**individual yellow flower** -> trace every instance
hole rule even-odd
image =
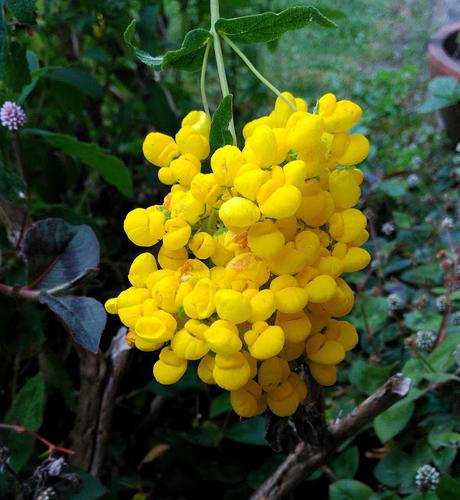
[[[247,228],[259,220],[260,216],[259,208],[251,201],[241,197],[233,197],[223,203],[219,210],[219,217],[227,228]]]
[[[331,276],[327,275],[321,275],[316,277],[305,286],[305,289],[308,295],[310,302],[318,303],[322,303],[327,302],[333,298],[336,292],[337,286],[336,282]]]
[[[249,380],[245,386],[239,389],[230,392],[230,401],[233,409],[240,417],[249,418],[263,413],[266,407],[266,400],[262,392],[262,388],[253,380]]]
[[[213,372],[213,376],[216,383],[224,389],[231,391],[239,389],[246,385],[250,378],[250,366],[248,361],[241,351],[236,353],[229,355],[216,354]]]
[[[242,166],[234,180],[234,186],[238,193],[252,201],[256,200],[257,195],[262,185],[270,179],[270,175],[267,171],[261,170],[259,167],[241,172],[245,166]]]
[[[269,319],[274,313],[276,308],[275,299],[274,293],[268,289],[264,289],[259,291],[254,289],[249,289],[242,293],[246,296],[246,292],[253,292],[249,298],[251,309],[252,311],[250,316],[249,321],[253,322],[260,321],[265,321]]]
[[[259,360],[264,360],[276,356],[283,348],[285,337],[283,330],[278,326],[271,326],[264,322],[260,321],[253,324],[252,329],[247,331],[244,335],[244,339],[249,349],[250,354],[255,358]]]
[[[177,332],[174,336],[171,342],[171,347],[178,357],[189,360],[197,360],[202,358],[209,350],[209,346],[205,339],[205,334],[208,329],[208,326],[195,320],[190,320],[186,322],[185,327]]]
[[[191,154],[199,160],[204,160],[209,156],[210,148],[208,139],[195,130],[195,128],[191,126],[183,126],[176,135],[175,138],[178,148],[181,154]]]
[[[177,327],[177,323],[174,317],[170,314],[161,310],[156,310],[151,316],[141,317],[137,320],[135,327],[136,336],[146,340],[151,341],[156,343],[161,342],[165,342],[171,340]]]
[[[239,337],[238,329],[236,327],[232,322],[225,320],[216,320],[204,334],[205,339],[211,350],[218,354],[229,355],[240,351],[242,347],[242,343]]]
[[[215,309],[214,296],[215,298],[215,285],[209,278],[202,278],[195,285],[192,292],[185,297],[183,301],[183,305],[185,312],[189,318],[196,319],[205,319],[210,317],[213,313]]]
[[[283,313],[292,314],[303,310],[308,302],[308,294],[304,288],[298,286],[298,283],[295,277],[288,275],[281,275],[273,280],[270,285],[270,289],[274,292],[276,309]]]
[[[318,100],[318,113],[323,118],[325,130],[328,132],[344,132],[354,127],[358,123],[362,116],[362,109],[356,104],[350,101],[346,100],[337,101],[334,94],[325,94]]]
[[[166,232],[163,238],[163,245],[166,249],[171,250],[178,250],[186,245],[191,235],[191,228],[189,224],[183,219],[179,217],[173,217],[165,222],[164,227]]]
[[[350,170],[342,170],[336,169],[329,175],[329,190],[333,199],[336,210],[344,210],[352,207],[356,205],[361,194],[360,185],[363,179],[362,173],[358,169]]]
[[[132,263],[129,270],[128,278],[130,282],[134,287],[141,288],[146,287],[147,279],[151,273],[157,270],[157,264],[154,256],[150,252],[146,252],[137,256]]]
[[[274,275],[291,274],[295,274],[301,271],[305,267],[308,257],[301,251],[296,249],[294,242],[289,242],[284,247],[277,255],[267,259],[267,263],[270,270]]]
[[[273,390],[267,393],[267,403],[270,410],[276,415],[280,417],[285,417],[290,416],[295,413],[300,403],[300,398],[294,386],[290,382],[286,380],[279,385]]]
[[[227,263],[226,266],[225,280],[229,283],[239,283],[238,289],[243,290],[247,288],[259,288],[267,282],[270,276],[269,270],[264,260],[251,253],[243,253],[236,256]]]
[[[172,173],[171,177],[174,177],[174,181],[184,186],[189,186],[194,178],[200,171],[201,166],[200,162],[194,155],[190,154],[185,154],[172,161],[169,168]],[[165,184],[173,184],[169,182]]]
[[[359,340],[357,332],[355,327],[350,323],[346,321],[338,321],[331,318],[327,323],[327,327],[325,332],[326,338],[330,340],[334,340],[340,342],[346,351],[352,350],[357,344]]]
[[[341,212],[336,212],[329,218],[329,232],[334,239],[341,242],[349,243],[359,236],[366,226],[367,221],[365,215],[360,211],[352,207]]]
[[[184,374],[187,368],[187,360],[180,358],[169,348],[165,346],[160,353],[158,361],[153,365],[153,374],[156,380],[161,384],[168,385],[176,383]]]
[[[234,290],[227,290],[223,289],[216,292],[214,300],[215,304],[216,312],[221,319],[228,320],[235,324],[239,324],[248,320],[252,314],[252,310],[250,302],[241,292]]]
[[[117,312],[122,323],[129,328],[134,328],[137,320],[142,315],[142,305],[144,301],[150,298],[150,293],[148,289],[144,288],[139,288],[131,287],[119,294],[117,298]]]
[[[159,251],[158,256],[158,262],[163,269],[176,270],[184,264],[188,258],[188,254],[186,248],[181,248],[174,250],[169,249],[162,245]]]
[[[145,158],[151,163],[159,167],[168,167],[172,160],[179,155],[179,149],[173,138],[164,134],[156,132],[152,132],[147,135],[145,139],[142,147]]]
[[[275,164],[278,150],[276,137],[272,129],[266,125],[259,125],[250,136],[246,140],[245,146],[243,150],[243,156],[247,162],[256,164],[263,168],[267,168]]]
[[[316,381],[320,384],[324,386],[330,386],[335,384],[337,376],[337,370],[336,366],[332,365],[324,365],[312,362],[309,362],[309,367],[311,374]]]
[[[197,368],[197,374],[200,379],[205,383],[211,385],[216,383],[214,379],[213,373],[215,364],[215,358],[210,355],[205,355],[200,361]]]
[[[240,168],[244,162],[243,156],[240,150],[235,146],[227,145],[220,148],[215,151],[211,158],[211,168],[215,176],[215,179],[218,184],[222,186],[232,186],[234,180]]]
[[[181,127],[186,127],[190,126],[198,133],[208,139],[210,133],[211,121],[209,115],[203,111],[195,110],[188,113],[183,119],[181,123]]]
[[[313,231],[309,230],[305,230],[298,233],[295,238],[295,246],[297,250],[300,250],[305,257],[305,264],[310,265],[317,261],[320,255],[320,248],[321,246],[319,237]]]
[[[168,276],[156,282],[153,285],[150,290],[152,297],[155,301],[158,306],[169,313],[173,313],[177,312],[176,300],[175,299],[180,283],[178,279],[175,275],[171,275],[173,276]]]
[[[153,206],[146,209],[138,208],[131,211],[126,216],[123,227],[129,239],[135,244],[139,246],[151,246],[157,243],[164,235],[164,225],[165,217],[163,212],[158,209],[158,207]]]
[[[289,365],[286,360],[279,357],[273,357],[262,362],[258,370],[258,381],[263,390],[267,392],[271,391],[288,378],[290,371]]]
[[[289,314],[278,312],[276,316],[276,320],[275,324],[281,327],[285,335],[286,342],[292,344],[298,344],[305,340],[310,335],[311,327],[311,323],[309,317],[302,310],[294,314]]]
[[[205,260],[212,256],[215,251],[216,247],[216,243],[213,237],[209,234],[205,232],[197,232],[193,237],[189,244],[189,248],[198,259]]]
[[[302,199],[302,195],[300,191],[296,186],[290,185],[285,185],[275,190],[260,206],[260,211],[267,217],[277,219],[291,217],[296,213],[300,206]]]
[[[316,334],[309,337],[306,344],[306,351],[310,360],[316,363],[334,365],[340,363],[345,357],[345,351],[343,346],[340,342],[333,340],[329,340],[327,336],[323,334]]]
[[[276,255],[283,249],[285,242],[285,238],[283,234],[275,225],[271,220],[264,220],[266,221],[254,223],[248,230],[247,237],[248,245],[252,253],[260,257],[271,257]]]

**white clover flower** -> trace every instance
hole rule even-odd
[[[405,301],[404,300],[399,294],[395,293],[391,293],[387,298],[387,302],[390,310],[394,311],[402,309],[404,306]]]
[[[437,309],[441,312],[445,311],[448,304],[448,300],[446,295],[439,295],[441,296],[437,297],[435,302]]]
[[[436,487],[440,480],[440,472],[434,467],[428,464],[425,464],[417,469],[415,480],[417,486],[420,491],[436,490]]]
[[[411,188],[417,187],[420,183],[420,177],[416,174],[410,174],[407,179],[408,186]]]
[[[443,218],[443,219],[441,222],[441,227],[448,230],[452,230],[454,227],[454,222],[452,218],[447,216]]]
[[[395,229],[395,225],[391,222],[386,222],[382,225],[381,229],[383,234],[384,234],[387,236],[389,236],[394,233]]]
[[[416,332],[415,343],[418,350],[425,351],[430,351],[433,347],[436,340],[436,333],[432,331],[427,331],[421,330]]]
[[[27,118],[25,113],[22,107],[11,101],[5,101],[0,110],[0,119],[1,125],[7,128],[11,131],[15,131],[22,127],[25,123]]]

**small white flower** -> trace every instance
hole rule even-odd
[[[415,480],[417,486],[420,491],[436,490],[436,487],[440,480],[440,474],[438,470],[434,467],[428,464],[425,464],[417,469]]]
[[[430,351],[433,347],[436,340],[436,334],[432,331],[427,331],[421,330],[416,332],[415,342],[416,348],[422,351]]]
[[[395,229],[395,225],[391,222],[385,222],[382,226],[381,230],[383,231],[381,232],[387,236],[389,236],[394,233]]]
[[[387,302],[390,310],[394,311],[402,309],[404,306],[404,301],[402,297],[399,294],[395,293],[391,293],[387,298]]]
[[[407,179],[408,185],[411,188],[417,187],[420,183],[420,177],[416,174],[410,174]]]
[[[443,228],[448,230],[452,230],[454,227],[454,222],[452,218],[447,216],[446,217],[445,216],[441,222],[442,229]]]

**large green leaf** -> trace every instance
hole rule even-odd
[[[7,0],[6,3],[7,6],[17,20],[21,23],[31,25],[35,23],[35,6],[36,0]]]
[[[46,305],[58,316],[69,333],[75,341],[84,348],[94,353],[98,353],[100,339],[106,323],[106,314],[103,306],[96,300],[90,297],[72,296],[54,296],[42,291],[39,297],[39,302]]]
[[[374,429],[380,440],[384,443],[391,439],[404,429],[410,421],[414,411],[414,402],[404,402],[404,404],[397,404],[387,410],[374,419]]]
[[[322,14],[317,8],[310,6],[300,6],[288,8],[279,13],[267,12],[262,14],[252,15],[229,19],[219,19],[216,23],[215,27],[220,34],[228,36],[232,41],[244,43],[264,43],[276,40],[282,36],[286,32],[303,28],[314,22],[324,27],[333,28],[338,27],[335,23]]]
[[[363,483],[359,481],[352,479],[342,479],[337,481],[330,485],[329,490],[329,496],[330,500],[368,500],[373,493],[373,491],[370,487]]]
[[[411,459],[407,454],[397,449],[394,449],[378,463],[374,470],[374,473],[379,482],[391,487],[395,487],[405,481],[409,475],[412,475]]]
[[[21,245],[21,251],[28,263],[28,285],[35,289],[46,290],[66,285],[71,286],[75,281],[84,277],[88,272],[97,268],[99,264],[99,243],[92,229],[86,225],[71,225],[62,219],[54,218],[49,218],[35,222],[28,230]]]
[[[213,38],[210,32],[202,28],[198,28],[188,32],[183,41],[181,48],[179,49],[167,52],[163,57],[162,68],[165,69],[169,66],[173,66],[177,69],[189,71],[197,71],[201,69],[203,59],[206,45]]]
[[[45,382],[43,374],[39,373],[28,380],[16,396],[6,416],[6,421],[21,425],[32,431],[36,431],[42,426],[43,411],[45,399]]]
[[[383,384],[394,369],[394,365],[384,367],[371,365],[361,359],[357,359],[352,364],[349,376],[350,382],[358,389],[368,395],[372,393]]]
[[[135,45],[134,38],[137,22],[133,19],[126,29],[124,33],[124,40],[127,45],[132,49],[136,57],[142,62],[148,66],[152,67],[155,69],[160,70],[162,66],[163,58],[162,56],[153,56],[146,51],[140,49]]]
[[[423,113],[427,113],[435,111],[439,109],[454,105],[460,102],[460,84],[456,78],[447,76],[439,76],[430,81],[429,88],[431,95],[419,108],[419,112]]]
[[[224,436],[228,439],[242,443],[256,445],[268,445],[268,444],[265,438],[265,423],[263,417],[254,417],[238,423],[230,427],[225,431]]]
[[[112,155],[95,143],[90,143],[82,142],[70,135],[57,133],[39,129],[25,129],[24,132],[41,136],[41,137],[54,147],[60,149],[68,154],[76,157],[86,165],[92,168],[99,173],[107,182],[115,187],[123,194],[127,196],[133,196],[131,173],[122,160]]]
[[[457,345],[460,344],[460,332],[450,334],[428,357],[428,360],[434,370],[439,371],[445,372],[451,368],[455,363],[454,351],[455,351]]]
[[[233,96],[230,94],[225,97],[221,102],[213,115],[212,119],[209,139],[211,148],[214,151],[219,148],[228,144],[233,144],[233,140],[232,135],[229,130],[229,125],[233,115],[233,110],[232,106],[233,102]]]

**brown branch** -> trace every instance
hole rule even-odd
[[[100,352],[96,355],[82,349],[79,350],[80,364],[80,389],[74,427],[71,434],[72,448],[78,451],[71,463],[76,466],[97,475],[101,471],[105,457],[110,431],[112,416],[116,395],[125,370],[129,352],[129,348],[124,341],[127,331],[126,327],[121,327],[112,341],[109,348],[105,354]]]
[[[113,410],[115,405],[115,400],[121,380],[124,374],[130,351],[130,348],[126,342],[125,337],[127,332],[127,328],[120,328],[117,334],[112,341],[110,347],[106,356],[109,364],[109,377],[103,395],[100,408],[98,426],[95,444],[95,448],[90,470],[93,475],[97,476],[100,474],[105,458],[110,433]]]
[[[376,417],[402,398],[406,397],[412,381],[401,374],[396,374],[391,378],[353,411],[341,420],[330,425],[327,431],[331,439],[322,440],[327,446],[317,448],[303,442],[299,443],[296,448],[284,461],[278,468],[259,488],[252,496],[250,500],[260,500],[279,499],[285,496],[319,467],[325,463],[330,455],[337,450],[341,443],[353,436]]]

